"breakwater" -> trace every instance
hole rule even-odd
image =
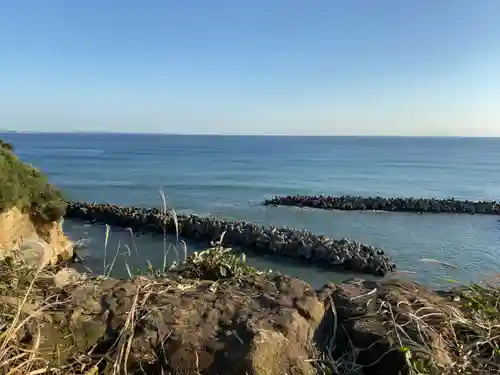
[[[395,266],[383,250],[348,239],[335,240],[323,235],[317,235],[307,231],[288,228],[266,227],[243,221],[230,221],[209,217],[203,217],[195,215],[185,215],[177,214],[177,221],[178,234],[187,239],[207,242],[220,239],[221,234],[225,233],[223,242],[227,245],[251,250],[257,254],[268,254],[293,258],[334,270],[345,270],[382,276],[387,273],[395,270]],[[155,208],[126,207],[104,203],[92,203],[69,201],[67,207],[66,218],[104,223],[114,226],[129,228],[137,232],[149,232],[163,234],[165,230],[171,235],[175,235],[176,223],[172,216],[162,210]]]
[[[346,196],[315,196],[297,195],[295,196],[277,196],[263,201],[263,205],[280,205],[302,207],[308,207],[329,210],[367,210],[390,211],[422,213],[440,213],[483,214],[500,215],[500,203],[495,201],[473,201],[452,199],[418,198],[394,198],[372,197]]]

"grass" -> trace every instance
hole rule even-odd
[[[44,308],[39,298],[37,303],[30,302],[37,289],[35,283],[38,278],[42,277],[41,270],[36,270],[15,264],[12,258],[8,258],[0,264],[0,287],[1,293],[0,300],[1,304],[0,317],[0,368],[3,374],[27,374],[32,375],[40,373],[41,362],[37,356],[40,342],[37,333],[31,348],[24,348],[20,343],[23,331],[34,322],[38,322],[39,317],[43,314]],[[39,333],[38,327],[34,327],[34,331]]]
[[[0,315],[0,373],[5,374],[97,374],[105,363],[109,374],[115,375],[122,374],[126,367],[136,324],[146,312],[145,301],[155,293],[171,288],[189,289],[200,279],[220,280],[235,279],[258,271],[247,265],[243,256],[239,256],[222,247],[222,241],[217,241],[211,248],[179,260],[177,265],[154,270],[151,265],[145,273],[149,281],[137,290],[128,316],[114,344],[109,347],[108,353],[102,354],[97,358],[81,353],[62,363],[57,357],[50,361],[36,354],[40,342],[40,327],[47,312],[56,310],[66,297],[63,291],[58,291],[58,295],[47,294],[43,287],[43,281],[52,276],[55,270],[51,269],[38,270],[27,268],[10,259],[0,264],[0,288],[2,297]],[[377,295],[377,316],[382,317],[387,330],[387,337],[391,338],[393,343],[390,351],[399,351],[406,358],[410,375],[465,374],[491,374],[500,372],[500,285],[495,281],[466,285],[458,284],[449,292],[445,300],[436,296],[420,295],[398,279],[388,279],[380,284],[379,288],[368,293]],[[343,375],[359,373],[364,368],[356,361],[361,351],[351,343],[351,347],[339,359],[327,354],[319,363],[319,373],[325,375]],[[22,346],[21,333],[29,329],[33,336],[30,347]],[[165,281],[172,273],[179,272],[185,277],[184,281]],[[333,336],[341,329],[340,323],[336,321]],[[332,340],[329,354],[333,353],[336,342]],[[335,306],[331,303],[332,311],[336,317]]]
[[[497,281],[477,283],[467,285],[459,284],[442,297],[433,292],[427,294],[416,291],[415,284],[395,279],[387,279],[379,284],[378,288],[368,292],[376,295],[376,313],[365,318],[379,318],[387,332],[383,342],[392,342],[388,351],[384,353],[373,363],[361,365],[358,361],[361,352],[369,349],[360,349],[347,337],[348,345],[340,358],[334,356],[337,343],[333,340],[319,364],[320,372],[324,375],[337,375],[358,374],[363,370],[377,364],[387,355],[394,351],[400,352],[406,362],[408,375],[455,375],[460,374],[469,375],[500,374],[500,285]],[[337,337],[338,330],[342,329],[337,321],[336,307],[331,299],[330,305],[335,318],[333,337]],[[374,342],[370,347],[378,343]]]
[[[156,293],[164,293],[171,289],[189,290],[201,280],[235,280],[249,274],[259,274],[258,270],[246,264],[245,254],[238,256],[222,245],[223,236],[205,250],[187,257],[187,246],[178,236],[178,227],[176,231],[176,245],[166,246],[166,229],[164,236],[164,260],[161,268],[156,268],[147,261],[147,270],[137,270],[133,273],[127,260],[139,252],[133,240],[133,250],[126,246],[125,252],[118,246],[110,263],[106,263],[110,232],[110,227],[106,226],[104,249],[104,275],[99,277],[87,277],[85,283],[97,283],[110,277],[118,257],[124,256],[126,260],[125,265],[131,279],[137,276],[147,276],[148,282],[138,288],[126,320],[114,342],[110,344],[105,353],[101,353],[97,356],[93,354],[95,347],[85,353],[77,350],[75,345],[68,348],[54,348],[53,357],[49,359],[41,353],[41,333],[45,318],[62,311],[69,297],[64,289],[47,288],[47,280],[52,280],[59,267],[34,269],[22,264],[14,255],[0,262],[0,374],[21,374],[26,375],[49,374],[71,374],[92,375],[104,372],[111,375],[120,375],[127,372],[129,356],[136,326],[141,316],[151,313],[145,306],[148,299]],[[173,264],[167,264],[167,257],[170,251],[175,251],[178,260]],[[177,223],[175,210],[167,210],[166,199],[161,191],[165,210]],[[67,336],[74,336],[70,327],[61,322],[59,329],[66,332]],[[31,337],[28,344],[23,343],[27,331]],[[61,353],[71,351],[71,358]]]
[[[451,301],[447,303],[407,299],[398,301],[396,305],[386,300],[381,303],[379,311],[387,317],[388,325],[388,333],[395,337],[397,349],[404,353],[411,374],[488,374],[500,371],[500,353],[499,349],[500,327],[498,304],[500,294],[498,286],[484,283],[458,287],[450,295]]]
[[[0,140],[0,148],[3,148],[9,151],[13,152],[14,149],[12,145],[11,144],[6,142],[1,139]]]
[[[66,208],[66,204],[62,193],[49,183],[47,177],[37,169],[30,165],[21,161],[13,152],[12,146],[4,141],[0,140],[0,213],[8,210],[15,206],[24,212],[28,213],[38,222],[57,221],[64,215]]]
[[[166,270],[157,270],[149,269],[144,272],[148,275],[146,284],[139,286],[133,300],[128,316],[115,341],[108,347],[106,352],[96,357],[91,355],[94,349],[87,353],[79,351],[74,347],[54,349],[54,357],[49,360],[40,353],[41,331],[45,319],[49,317],[49,324],[52,324],[50,317],[58,311],[64,311],[64,303],[68,296],[64,289],[47,288],[46,282],[54,276],[57,268],[39,270],[29,268],[9,258],[0,263],[0,374],[76,374],[89,375],[104,372],[111,375],[123,374],[126,368],[136,326],[140,317],[153,312],[146,304],[147,300],[156,294],[168,292],[169,289],[186,290],[191,288],[199,282],[194,275],[198,269],[213,276],[230,277],[233,281],[239,275],[243,276],[245,271],[252,272],[252,268],[245,264],[242,259],[232,254],[217,243],[214,247],[189,257],[174,267],[170,267]],[[68,336],[73,335],[70,327],[61,323],[59,329],[66,331]],[[32,336],[29,344],[23,344],[23,338],[27,331]],[[99,278],[87,278],[84,282],[91,283],[108,278],[104,276]],[[62,350],[72,352],[72,358],[59,355]],[[172,276],[180,274],[181,278]]]
[[[128,260],[139,253],[132,231],[129,227],[133,248],[124,244],[125,251],[121,251],[121,247],[119,243],[110,263],[107,263],[108,253],[108,247],[111,230],[110,226],[106,225],[103,263],[104,275],[110,277],[119,256],[125,257],[125,267],[129,277],[144,275],[151,278],[169,277],[173,273],[180,273],[189,278],[208,280],[235,279],[247,275],[262,273],[246,263],[246,255],[242,253],[238,255],[229,248],[223,246],[224,232],[218,240],[211,243],[211,247],[188,256],[187,246],[186,242],[180,239],[177,215],[175,209],[168,209],[167,199],[164,193],[160,188],[160,195],[163,205],[163,213],[172,219],[175,229],[175,243],[167,246],[167,222],[163,229],[163,261],[161,267],[156,267],[146,260],[146,269],[137,269],[133,271]],[[175,254],[175,260],[171,265],[168,261],[168,257],[172,250]]]
[[[63,363],[56,358],[50,361],[37,355],[37,348],[40,344],[40,326],[46,312],[57,309],[57,305],[64,302],[65,294],[59,290],[59,295],[48,295],[43,289],[43,280],[51,277],[55,270],[51,269],[38,270],[27,268],[10,259],[0,264],[0,288],[2,297],[0,312],[0,374],[77,374],[88,375],[100,373],[104,364],[108,373],[114,375],[123,374],[126,367],[136,326],[142,315],[150,312],[146,307],[146,300],[156,293],[164,292],[170,288],[191,289],[198,279],[221,280],[235,280],[246,275],[260,272],[246,264],[244,256],[239,256],[222,246],[222,238],[208,249],[179,260],[177,265],[155,269],[151,266],[141,274],[148,276],[148,282],[137,290],[128,316],[115,342],[108,348],[108,352],[96,358],[82,352]],[[412,288],[415,284],[402,282],[398,279],[388,278],[369,294],[376,294],[377,316],[383,320],[392,344],[390,351],[380,357],[378,362],[391,351],[399,351],[406,359],[409,375],[424,375],[487,374],[500,373],[500,286],[496,280],[466,285],[454,281],[455,287],[444,297],[416,293]],[[364,367],[358,363],[360,350],[350,341],[350,348],[339,358],[332,355],[337,344],[333,339],[329,349],[321,360],[314,360],[318,365],[318,375],[335,375],[360,374]],[[29,329],[34,336],[29,348],[20,343],[20,333]],[[186,278],[181,281],[165,281],[174,272],[179,272]],[[332,337],[342,328],[339,322],[335,321]],[[330,308],[336,318],[335,306],[331,300]],[[115,264],[116,253],[107,271]],[[124,254],[131,255],[130,249]]]

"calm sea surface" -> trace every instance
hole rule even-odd
[[[443,279],[451,278],[464,281],[481,279],[500,272],[500,223],[495,216],[441,215],[422,215],[399,213],[319,211],[310,209],[263,207],[258,204],[265,198],[285,194],[311,194],[451,197],[500,200],[500,139],[432,138],[300,137],[177,136],[169,135],[47,134],[7,133],[0,136],[14,144],[19,155],[47,173],[51,181],[74,199],[143,206],[162,206],[158,191],[161,187],[168,197],[169,206],[178,210],[212,215],[223,218],[243,219],[259,223],[303,228],[337,238],[348,237],[383,248],[392,256],[400,270],[415,272],[411,277],[434,286],[447,285]],[[261,268],[281,271],[304,279],[317,286],[329,281],[345,279],[349,275],[323,271],[295,263],[261,257],[248,256],[249,262]],[[104,227],[67,221],[64,227],[74,240],[87,238],[86,265],[97,272],[103,268]],[[142,236],[135,239],[140,261],[161,262],[164,244],[161,238]],[[134,246],[134,241],[128,232],[113,229],[108,249],[113,255],[118,246]],[[458,269],[422,262],[421,258],[430,258],[454,264]],[[190,251],[196,248],[197,244],[189,244]]]

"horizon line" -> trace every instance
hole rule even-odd
[[[240,137],[290,137],[303,138],[308,137],[313,138],[326,137],[349,138],[493,138],[491,139],[500,138],[500,135],[379,135],[375,134],[351,135],[344,135],[326,134],[322,135],[278,134],[252,134],[230,133],[181,133],[159,132],[128,132],[106,131],[41,131],[31,130],[21,131],[4,129],[0,129],[0,134],[52,134],[69,135],[73,134],[86,135],[153,135],[176,136],[195,136]]]

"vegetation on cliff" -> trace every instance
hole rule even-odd
[[[28,213],[37,221],[57,221],[64,215],[66,208],[66,204],[64,199],[62,193],[49,183],[47,177],[41,172],[32,166],[22,161],[14,154],[12,145],[0,140],[0,213],[7,211],[12,208],[16,207],[24,212]]]
[[[13,151],[13,146],[9,143],[6,142],[1,139],[0,140],[0,148],[3,148],[9,151]]]

